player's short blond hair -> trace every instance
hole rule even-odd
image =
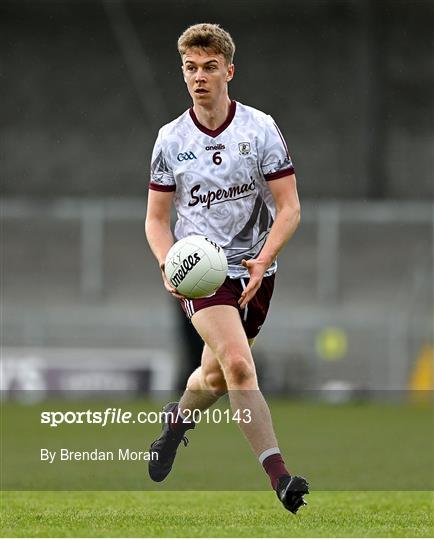
[[[195,48],[208,49],[217,54],[222,54],[228,65],[232,64],[235,51],[235,44],[230,34],[217,24],[205,23],[201,23],[188,27],[178,39],[178,50],[182,58],[190,48]]]

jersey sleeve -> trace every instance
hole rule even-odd
[[[266,181],[270,181],[294,174],[294,167],[285,141],[278,127],[271,116],[267,116],[267,120],[265,125],[264,144],[260,165],[262,173]]]
[[[166,192],[176,191],[176,184],[174,178],[173,172],[167,159],[164,153],[162,141],[161,130],[159,133],[153,150],[151,162],[151,176],[149,184],[149,189]]]

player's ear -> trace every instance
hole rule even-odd
[[[183,77],[185,83],[187,83],[184,70],[184,66],[182,65],[181,64],[181,69]]]
[[[234,76],[235,68],[234,64],[230,64],[228,67],[226,81],[228,82],[232,80]]]

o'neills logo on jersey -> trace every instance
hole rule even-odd
[[[206,146],[205,149],[207,151],[212,151],[223,150],[226,148],[224,144],[216,144],[218,145],[214,145]]]
[[[188,204],[190,206],[195,206],[200,203],[205,207],[209,209],[211,205],[219,204],[224,202],[236,200],[251,196],[255,189],[255,181],[254,179],[249,183],[229,187],[228,189],[224,189],[210,190],[204,193],[200,193],[201,188],[200,184],[195,185],[191,190],[191,199]]]
[[[185,277],[191,270],[201,259],[200,255],[196,252],[187,257],[181,262],[180,267],[175,274],[171,277],[170,281],[175,288],[178,287]]]

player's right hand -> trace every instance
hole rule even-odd
[[[184,299],[185,297],[179,294],[177,290],[171,285],[166,276],[164,269],[164,265],[163,263],[160,267],[162,275],[163,283],[166,290],[173,296],[178,299]]]

